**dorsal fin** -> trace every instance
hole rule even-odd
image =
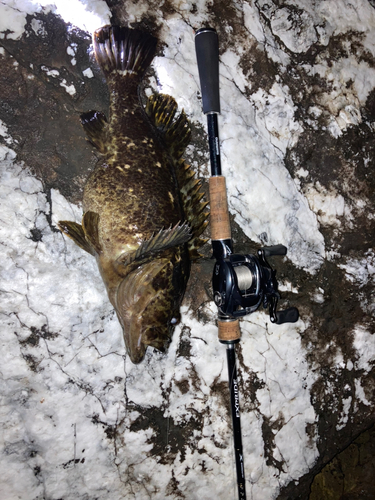
[[[180,187],[181,196],[183,203],[186,217],[190,225],[193,236],[188,243],[190,258],[194,260],[200,257],[198,249],[206,243],[207,239],[199,238],[207,226],[209,213],[206,209],[208,202],[201,201],[204,195],[201,181],[195,178],[195,172],[191,167],[182,160],[180,160],[177,165],[176,170],[178,183]]]
[[[183,110],[176,118],[177,106],[176,101],[170,96],[162,94],[154,94],[149,97],[146,106],[146,112],[156,128],[159,132],[167,148],[174,159],[180,159],[190,140],[191,134],[191,127]]]
[[[93,248],[87,240],[85,233],[82,226],[76,222],[68,221],[59,221],[58,226],[61,231],[69,237],[81,248],[90,254],[95,256],[95,252]]]
[[[97,148],[100,153],[105,154],[107,151],[107,135],[108,125],[107,120],[104,114],[100,112],[94,110],[81,114],[80,119],[81,119],[81,123],[91,144]]]
[[[194,170],[181,159],[182,155],[190,140],[191,134],[191,129],[185,113],[183,111],[176,118],[177,108],[177,103],[173,98],[167,95],[159,94],[153,94],[148,100],[146,107],[146,112],[159,132],[164,142],[175,161],[177,179],[179,186],[187,220],[191,227],[192,237],[188,242],[188,246],[191,259],[195,259],[199,257],[199,253],[197,251],[207,240],[199,238],[208,224],[206,220],[209,214],[205,210],[208,203],[200,201],[204,195],[200,181],[196,179]]]

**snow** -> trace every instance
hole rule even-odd
[[[92,72],[91,68],[87,68],[87,69],[83,71],[83,75],[88,78],[93,78],[94,76],[93,72]]]

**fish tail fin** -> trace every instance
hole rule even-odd
[[[123,27],[106,25],[93,33],[93,44],[96,59],[106,77],[115,72],[125,75],[130,74],[137,75],[141,78],[153,59],[156,49],[157,39],[151,35],[140,30]]]

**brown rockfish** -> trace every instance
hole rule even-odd
[[[190,128],[185,113],[178,114],[174,99],[165,95],[151,95],[144,109],[139,98],[139,84],[155,53],[157,40],[149,34],[124,27],[106,26],[94,32],[93,42],[96,59],[105,75],[110,92],[110,116],[108,121],[102,113],[93,110],[80,116],[89,141],[101,152],[101,158],[84,187],[82,224],[66,221],[59,221],[59,228],[81,247],[95,257],[109,296],[122,326],[126,349],[133,363],[139,363],[143,358],[148,345],[163,351],[168,345],[175,326],[179,320],[179,310],[190,272],[190,260],[199,256],[197,249],[206,241],[199,238],[207,223],[206,203],[202,202],[201,187],[192,170],[181,158],[190,138]]]

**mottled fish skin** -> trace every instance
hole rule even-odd
[[[190,272],[189,241],[191,254],[192,242],[203,231],[207,215],[202,212],[205,206],[200,200],[199,188],[190,187],[189,196],[180,189],[183,166],[180,157],[190,135],[188,124],[183,114],[177,127],[174,100],[166,96],[153,101],[155,116],[148,116],[139,100],[138,89],[143,73],[151,61],[157,41],[149,35],[131,29],[106,26],[94,33],[95,55],[106,77],[110,95],[110,118],[108,123],[102,113],[92,112],[82,115],[82,122],[90,140],[103,155],[84,187],[83,205],[84,213],[82,225],[65,221],[60,222],[60,228],[80,246],[95,256],[111,302],[115,308],[122,327],[127,351],[133,363],[139,363],[143,358],[148,345],[163,351],[168,344],[179,317],[179,308]],[[153,122],[158,118],[165,130],[156,130]],[[197,208],[187,207],[186,199],[198,202]],[[195,213],[199,216],[196,223],[192,219]],[[189,180],[189,186],[196,186]],[[179,132],[180,138],[174,136]]]

